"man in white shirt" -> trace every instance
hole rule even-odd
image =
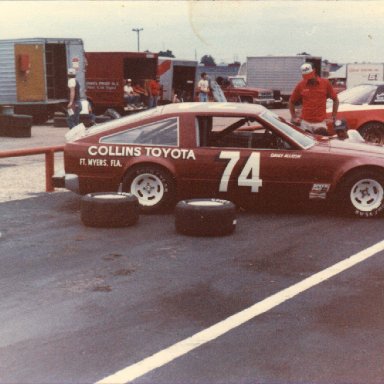
[[[135,92],[132,85],[132,81],[131,79],[127,79],[123,89],[124,91],[124,99],[128,106],[132,105],[132,107],[137,105],[140,101],[140,95]]]
[[[70,129],[74,127],[79,124],[79,118],[80,112],[82,108],[80,98],[80,86],[76,78],[76,71],[73,67],[68,70],[68,81],[69,97],[69,101],[67,107],[67,124]]]
[[[199,97],[199,101],[202,102],[206,102],[208,101],[209,87],[209,83],[207,74],[204,72],[202,73],[201,74],[201,78],[199,82],[198,83]]]

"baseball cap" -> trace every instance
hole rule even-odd
[[[132,80],[130,79],[125,80],[128,82],[132,82]]]
[[[304,79],[309,79],[314,77],[315,75],[312,65],[309,63],[304,63],[300,68],[302,75]]]
[[[69,68],[68,71],[68,75],[72,75],[72,76],[76,75],[76,70],[73,68]]]
[[[335,131],[342,130],[347,130],[347,125],[345,120],[341,119],[339,121],[339,119],[334,122],[334,127]]]

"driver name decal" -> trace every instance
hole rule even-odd
[[[302,155],[301,154],[289,153],[271,153],[270,156],[272,158],[285,158],[298,159],[302,157]]]

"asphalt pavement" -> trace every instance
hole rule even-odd
[[[37,177],[27,178],[43,166],[44,160],[28,161],[22,158],[0,159],[1,188],[6,190],[20,174],[30,182],[0,202],[0,284],[2,295],[0,304],[0,383],[92,383],[107,378],[110,383],[127,382],[155,384],[354,383],[382,383],[384,375],[384,339],[381,332],[384,327],[384,287],[383,244],[384,222],[382,218],[366,220],[344,217],[323,204],[276,205],[237,212],[237,226],[233,235],[211,238],[182,236],[175,231],[173,212],[160,215],[141,215],[137,224],[131,227],[110,229],[85,227],[80,220],[80,197],[63,189],[47,194]],[[17,139],[17,144],[59,145],[67,129],[48,127],[33,128],[33,139]],[[0,151],[17,145],[12,139],[6,146],[1,139]]]

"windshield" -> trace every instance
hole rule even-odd
[[[284,134],[289,137],[299,145],[305,149],[312,147],[315,143],[315,141],[312,137],[308,136],[301,132],[293,128],[288,124],[282,120],[279,116],[268,110],[261,115],[262,119],[263,119],[275,127]]]
[[[244,79],[242,78],[232,78],[231,80],[233,87],[238,88],[242,88],[246,87],[246,84]]]
[[[357,105],[367,104],[371,102],[373,96],[377,88],[375,85],[369,84],[362,84],[364,85],[359,85],[346,90],[339,93],[338,96],[340,103],[347,103]]]

